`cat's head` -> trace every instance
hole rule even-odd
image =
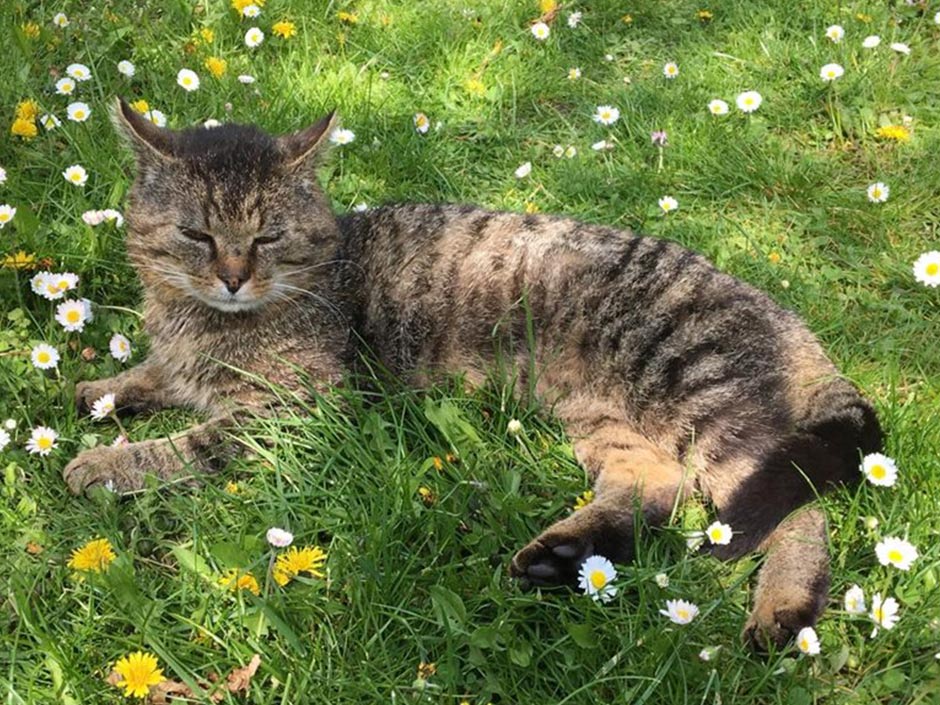
[[[333,128],[333,113],[300,132],[274,137],[253,126],[229,124],[211,128],[197,127],[179,131],[160,128],[119,99],[113,109],[113,120],[130,144],[136,156],[137,172],[127,208],[128,252],[150,294],[166,301],[197,301],[210,308],[231,313],[262,310],[304,297],[326,273],[324,265],[332,255],[338,238],[337,223],[315,177],[316,155]]]

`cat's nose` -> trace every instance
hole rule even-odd
[[[220,275],[219,278],[225,285],[230,294],[235,294],[242,286],[246,282],[248,278],[247,276],[232,275],[226,276]]]

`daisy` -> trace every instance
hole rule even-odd
[[[254,48],[260,45],[264,39],[264,33],[257,27],[252,27],[245,33],[244,40],[245,44],[250,48]]]
[[[523,425],[519,420],[515,419],[511,419],[507,425],[507,432],[509,435],[516,436],[520,435],[523,431]]]
[[[193,71],[184,67],[177,73],[177,84],[188,92],[196,91],[199,88],[200,82],[198,75]]]
[[[711,100],[708,105],[708,109],[711,114],[718,116],[726,115],[729,111],[729,106],[725,101],[718,99]]]
[[[53,16],[52,22],[59,28],[66,28],[69,24],[69,20],[65,13],[60,12]]]
[[[592,150],[597,151],[601,151],[612,150],[615,146],[613,143],[606,140],[603,140],[596,142],[591,145]]]
[[[657,586],[662,589],[668,588],[670,584],[670,579],[666,573],[659,573],[654,576],[654,581]]]
[[[615,107],[607,105],[597,106],[593,119],[597,122],[604,125],[612,125],[619,119],[620,115],[619,109]]]
[[[46,456],[50,454],[52,450],[58,447],[56,441],[58,437],[57,432],[50,428],[42,426],[38,426],[32,430],[30,439],[26,444],[26,450],[31,453]]]
[[[77,63],[73,63],[66,68],[66,73],[77,81],[86,81],[92,78],[90,69],[85,65]]]
[[[532,166],[531,162],[525,162],[517,168],[514,172],[515,177],[521,179],[527,177],[531,172]]]
[[[891,565],[901,570],[906,571],[910,569],[911,565],[918,557],[918,552],[915,546],[906,540],[895,537],[887,537],[876,544],[875,550],[879,563],[884,566]]]
[[[899,619],[898,614],[899,606],[895,598],[891,597],[883,599],[880,593],[875,593],[872,599],[872,607],[868,617],[874,622],[876,626],[871,635],[872,638],[876,637],[879,627],[888,630],[892,629]]]
[[[60,358],[59,354],[55,348],[45,343],[40,343],[33,348],[31,352],[31,360],[34,367],[44,370],[56,368]]]
[[[86,308],[82,301],[78,300],[69,300],[59,305],[56,310],[55,320],[61,324],[67,332],[82,331],[85,323],[88,318]]]
[[[254,4],[249,4],[242,9],[242,15],[247,18],[254,18],[258,17],[261,13],[261,8]]]
[[[143,114],[145,118],[151,121],[155,125],[159,127],[165,127],[167,121],[164,113],[156,109],[152,109],[147,111]]]
[[[860,466],[860,470],[871,484],[878,486],[890,487],[895,484],[897,477],[897,467],[894,460],[880,453],[873,453],[865,456]]]
[[[99,573],[105,572],[110,564],[116,557],[108,539],[101,538],[90,541],[73,552],[66,566],[74,570]]]
[[[93,402],[90,414],[91,418],[95,420],[103,420],[112,414],[115,410],[115,394],[109,392]]]
[[[242,74],[237,77],[238,81],[243,84],[253,84],[256,80],[252,75]]]
[[[343,128],[337,128],[330,134],[329,141],[336,145],[347,145],[354,141],[355,137],[355,133],[351,130]]]
[[[118,72],[128,78],[132,78],[135,74],[136,70],[134,64],[127,60],[123,60],[117,63],[117,68]]]
[[[10,434],[6,430],[0,429],[0,452],[7,447],[11,440]]]
[[[616,595],[618,589],[610,584],[617,576],[614,566],[606,557],[598,555],[592,555],[585,560],[579,571],[579,586],[586,594],[591,596],[595,601],[608,602]]]
[[[582,74],[581,69],[577,67],[569,68],[568,75],[568,80],[576,80],[580,78]]]
[[[715,646],[703,648],[699,653],[700,660],[707,662],[712,660],[716,656],[718,651],[721,647]]]
[[[9,418],[5,420],[3,425],[6,430],[11,431],[15,430],[17,426],[17,422],[14,418]]]
[[[878,35],[871,35],[864,38],[862,42],[862,47],[867,49],[871,49],[880,45],[881,39]]]
[[[564,156],[569,159],[570,159],[577,155],[577,149],[573,145],[569,145],[564,152]]]
[[[283,529],[272,527],[266,533],[266,539],[271,546],[278,548],[285,548],[291,545],[293,541],[293,534]]]
[[[61,125],[61,120],[52,114],[47,113],[42,115],[39,119],[40,124],[48,131],[52,130]]]
[[[7,178],[7,174],[5,169],[1,167],[0,168],[0,184],[2,184],[6,182]]]
[[[732,539],[732,530],[730,525],[716,521],[706,528],[705,533],[710,543],[714,545],[728,545]]]
[[[282,587],[301,573],[305,572],[314,577],[322,578],[326,576],[321,569],[328,555],[318,547],[305,547],[301,549],[292,546],[288,551],[277,556],[276,562],[273,572],[273,579]]]
[[[908,55],[911,53],[911,49],[908,44],[897,42],[891,44],[890,48],[895,51],[903,54]]]
[[[156,657],[151,654],[138,651],[122,658],[114,665],[114,671],[122,679],[115,682],[116,686],[124,689],[125,697],[143,698],[149,694],[150,688],[164,680],[164,675],[158,664]]]
[[[669,62],[664,65],[663,69],[663,73],[666,78],[671,79],[675,78],[679,74],[679,70],[677,64],[673,62]]]
[[[884,202],[889,198],[890,190],[888,186],[882,182],[876,182],[876,183],[869,185],[867,189],[867,196],[869,200],[874,203],[879,203]]]
[[[815,630],[811,627],[804,627],[797,633],[796,641],[798,648],[802,653],[809,655],[818,655],[821,650],[819,640]]]
[[[738,95],[736,99],[737,108],[746,113],[750,113],[756,111],[760,106],[762,102],[762,96],[756,91],[746,91]]]
[[[569,27],[573,28],[577,27],[583,17],[583,13],[579,11],[574,12],[570,13],[567,19],[567,23]]]
[[[105,220],[114,222],[115,227],[120,227],[123,225],[124,221],[123,215],[115,209],[105,209],[101,211],[101,213]]]
[[[562,145],[558,144],[553,147],[553,155],[558,158],[561,158],[564,154],[565,149]]]
[[[16,213],[16,209],[8,204],[2,204],[0,207],[0,230],[8,223],[12,221]]]
[[[823,66],[820,70],[820,76],[824,82],[831,82],[841,77],[844,73],[844,68],[840,65],[835,63],[831,63]]]
[[[660,198],[658,202],[659,207],[662,209],[663,213],[667,213],[674,210],[678,208],[678,203],[676,199],[670,196],[665,196]]]
[[[430,126],[429,120],[425,114],[419,112],[414,115],[413,120],[415,130],[419,133],[423,134],[427,133]]]
[[[839,43],[843,39],[845,32],[843,27],[839,25],[833,25],[828,27],[824,35],[834,43]]]
[[[55,82],[56,93],[60,95],[71,95],[74,91],[76,86],[75,82],[72,78],[64,77]]]
[[[116,333],[111,338],[109,342],[109,349],[112,357],[121,362],[126,362],[132,354],[131,347],[129,339],[120,333]]]
[[[940,251],[932,251],[921,254],[913,265],[913,271],[915,279],[926,286],[934,287],[940,286]],[[0,207],[0,227],[2,227],[2,207]]]
[[[669,618],[674,624],[685,625],[691,622],[699,614],[699,608],[693,603],[683,600],[666,600],[666,609],[658,611],[663,615]]]
[[[30,286],[33,293],[41,296],[45,296],[47,284],[50,274],[50,273],[42,271],[35,274],[30,280]]]
[[[70,120],[77,122],[82,122],[86,121],[92,112],[89,106],[83,102],[73,102],[67,106],[67,115]]]
[[[862,588],[856,584],[854,584],[846,593],[844,597],[844,608],[847,613],[857,615],[864,614],[866,611],[864,592]]]
[[[550,28],[543,22],[537,22],[531,26],[531,32],[536,39],[540,41],[547,39],[550,34]]]
[[[62,172],[63,177],[69,182],[77,186],[84,186],[88,178],[87,171],[80,165],[72,165]]]

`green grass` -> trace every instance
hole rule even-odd
[[[0,419],[17,419],[14,442],[0,453],[0,612],[0,690],[6,703],[97,703],[120,699],[104,678],[115,660],[137,648],[156,653],[167,676],[190,682],[243,665],[257,651],[263,661],[247,703],[750,703],[935,702],[940,684],[940,610],[937,500],[940,390],[936,330],[940,297],[913,279],[910,265],[921,252],[940,248],[937,231],[939,28],[904,3],[729,0],[708,6],[715,19],[702,25],[697,2],[585,2],[582,26],[568,29],[563,12],[542,44],[526,28],[539,12],[534,2],[339,3],[269,0],[257,23],[269,36],[252,52],[241,41],[250,21],[239,21],[227,2],[11,2],[0,6],[5,76],[0,85],[0,165],[8,171],[0,200],[18,208],[14,222],[0,231],[0,255],[22,249],[82,277],[79,293],[97,303],[95,320],[81,335],[65,334],[52,318],[54,306],[29,292],[27,271],[0,269]],[[844,371],[876,402],[902,476],[893,490],[864,486],[828,497],[833,560],[832,604],[819,626],[824,654],[811,660],[791,650],[758,659],[739,644],[758,557],[727,564],[686,552],[679,529],[704,520],[697,503],[679,509],[672,527],[643,534],[635,565],[620,567],[620,597],[604,607],[570,593],[523,593],[507,578],[507,560],[533,535],[567,512],[586,483],[558,424],[541,410],[516,406],[506,379],[469,394],[459,385],[418,391],[379,381],[373,393],[344,392],[323,400],[315,413],[268,422],[245,434],[255,451],[198,489],[150,489],[131,499],[69,497],[59,471],[82,447],[112,441],[118,429],[75,417],[73,383],[112,375],[122,366],[106,354],[112,332],[126,332],[140,362],[147,348],[135,313],[140,288],[124,257],[121,230],[83,225],[80,214],[90,208],[123,207],[133,165],[108,124],[106,105],[114,94],[147,100],[179,128],[213,118],[258,123],[274,132],[298,129],[335,106],[357,139],[325,161],[321,179],[338,210],[390,201],[461,201],[517,211],[529,206],[679,240],[802,314]],[[270,558],[263,532],[275,525],[292,529],[300,545],[320,545],[329,552],[327,580],[301,579],[282,589],[263,580]],[[870,640],[871,623],[841,613],[841,596],[852,583],[899,598],[902,614],[897,627]],[[66,97],[54,95],[51,73],[78,60],[95,74],[72,98],[90,103],[93,115],[84,125],[65,121]],[[109,538],[119,557],[106,576],[78,580],[66,566],[71,551],[97,535]],[[17,103],[28,97],[64,120],[60,128],[29,141],[8,135]],[[922,553],[908,574],[878,566],[872,547],[884,535],[908,535]],[[233,566],[261,575],[264,597],[226,594],[213,585],[218,573]],[[159,437],[194,420],[180,411],[130,421],[132,439]],[[670,597],[693,598],[703,614],[687,628],[673,628],[657,612]],[[43,460],[23,451],[31,426],[50,425],[61,434],[58,450]],[[57,373],[32,369],[27,352],[43,340],[63,353]],[[874,130],[907,114],[915,119],[910,143],[880,142]],[[734,96],[747,88],[761,91],[765,104],[749,118],[735,111]],[[597,104],[616,104],[623,118],[609,130],[590,120]],[[846,66],[846,76],[828,88],[818,78],[819,67],[832,60]],[[879,206],[866,201],[865,187],[878,179],[891,185],[891,198]],[[91,173],[83,190],[65,183],[59,173],[78,162]],[[174,84],[183,66],[199,72],[203,86],[189,95]],[[297,22],[298,36],[284,42],[268,30],[281,17]],[[202,66],[210,52],[229,61],[225,77],[214,80]],[[659,128],[670,134],[661,169],[649,133]],[[704,107],[715,96],[732,104],[732,114],[714,119]],[[666,193],[679,199],[680,210],[662,218],[655,202]],[[438,665],[423,691],[414,679],[421,660]],[[833,22],[846,26],[846,38],[836,46],[823,36]],[[121,58],[134,61],[138,75],[128,82],[114,68]],[[422,137],[410,125],[417,110],[435,125]],[[513,416],[527,429],[521,442],[504,432]],[[193,40],[201,26],[216,32],[211,49]],[[554,144],[577,146],[573,160],[551,156]],[[532,176],[519,181],[512,173],[524,161],[533,162]],[[868,33],[883,36],[879,49],[859,48]],[[681,75],[667,82],[660,69],[672,59]],[[889,50],[891,40],[910,43],[910,57]],[[72,19],[65,31],[50,22],[59,10]],[[354,26],[337,21],[339,9],[358,13]],[[697,657],[706,646],[722,647],[711,663]],[[602,138],[617,143],[610,153],[590,150]],[[37,39],[21,29],[30,20],[42,28]],[[466,89],[471,77],[483,82],[482,96]],[[237,82],[239,72],[257,76],[252,87]],[[661,571],[671,578],[664,590],[652,578]],[[98,352],[90,362],[78,354],[86,345]],[[436,470],[433,457],[459,457]],[[568,81],[570,67],[582,68],[581,80]]]

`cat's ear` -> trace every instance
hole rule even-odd
[[[134,151],[139,162],[168,161],[174,159],[174,148],[175,134],[171,130],[159,127],[134,109],[119,96],[112,105],[111,115],[112,120],[118,131],[127,141]]]
[[[297,132],[279,137],[278,141],[287,169],[293,169],[306,164],[313,165],[316,161],[314,157],[335,127],[338,117],[335,109],[310,126]]]

